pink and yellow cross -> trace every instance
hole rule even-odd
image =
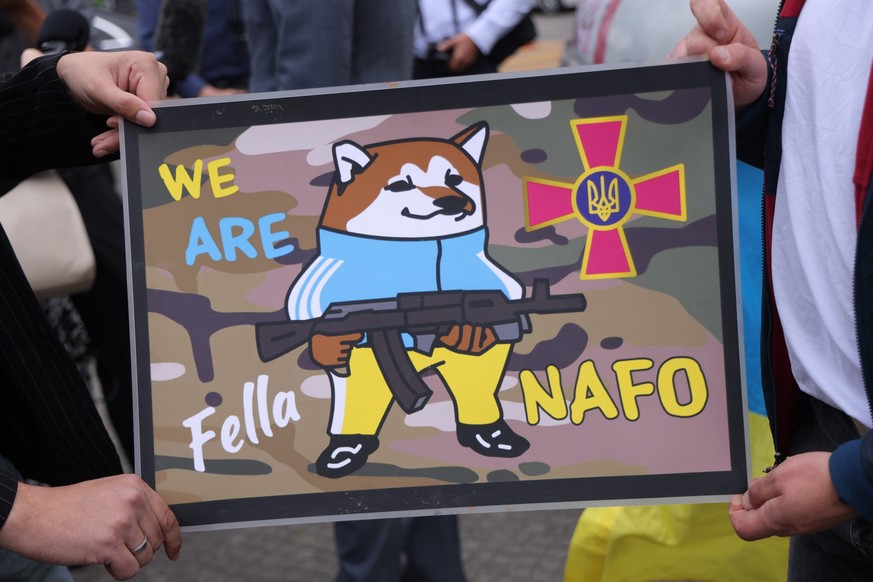
[[[634,215],[650,216],[683,222],[687,219],[684,164],[679,164],[633,179],[623,172],[619,167],[628,119],[626,115],[571,120],[570,124],[585,169],[574,184],[550,180],[525,178],[524,185],[526,231],[531,231],[568,220],[574,216],[588,228],[580,279],[598,279],[636,276],[636,270],[625,236],[624,225]]]

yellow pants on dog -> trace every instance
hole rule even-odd
[[[430,355],[413,350],[407,350],[411,363],[418,372],[432,367],[444,381],[456,404],[458,421],[465,424],[482,425],[493,423],[501,418],[501,411],[496,396],[512,343],[499,343],[480,354],[474,355],[458,353],[443,347],[436,347]],[[350,375],[345,378],[333,377],[334,406],[331,427],[331,434],[353,434],[376,435],[393,398],[370,347],[352,349],[349,361]]]

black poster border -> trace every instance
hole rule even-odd
[[[611,67],[566,68],[527,73],[365,86],[350,88],[245,95],[218,101],[201,99],[157,104],[158,122],[152,130],[125,122],[122,130],[130,292],[137,393],[137,471],[150,486],[156,487],[147,328],[147,309],[140,172],[141,138],[153,132],[183,132],[337,118],[336,111],[346,111],[345,118],[454,109],[700,88],[709,89],[711,96],[717,238],[731,470],[722,472],[550,479],[546,488],[543,481],[490,482],[243,498],[172,505],[173,509],[185,529],[209,529],[266,523],[293,523],[410,514],[453,513],[509,507],[518,509],[674,501],[713,501],[746,490],[749,480],[745,386],[739,308],[732,100],[727,77],[704,60]]]

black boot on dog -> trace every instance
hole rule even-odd
[[[460,444],[471,449],[484,456],[513,458],[520,456],[529,448],[530,444],[526,439],[513,432],[504,420],[500,419],[497,422],[485,425],[473,425],[457,423],[457,437]]]
[[[316,473],[324,477],[333,478],[339,478],[355,472],[365,464],[370,454],[379,447],[379,441],[377,437],[372,435],[358,435],[331,435],[329,445],[319,456],[315,462]]]

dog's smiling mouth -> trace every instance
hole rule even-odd
[[[424,215],[412,213],[408,207],[404,207],[401,213],[402,216],[418,220],[427,220],[439,215],[453,216],[457,214],[454,221],[460,221],[470,214],[464,210],[458,211],[447,209],[438,209],[431,213]]]
[[[425,221],[440,215],[449,216],[455,216],[455,221],[460,221],[476,212],[476,203],[458,187],[464,182],[462,177],[450,168],[445,171],[444,186],[452,193],[433,198],[432,203],[436,209],[432,212],[425,214],[416,214],[410,211],[409,207],[404,207],[400,216]],[[409,192],[418,188],[409,174],[405,179],[396,179],[383,188],[390,192],[398,193]],[[428,189],[423,187],[422,193]]]
[[[469,197],[459,191],[458,195],[448,195],[437,198],[432,201],[435,211],[425,214],[416,214],[410,211],[409,207],[404,207],[401,213],[402,216],[418,220],[428,220],[439,215],[450,216],[454,216],[456,221],[460,221],[476,212],[476,205]]]

